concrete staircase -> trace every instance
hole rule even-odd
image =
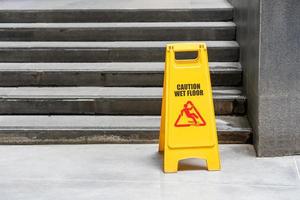
[[[200,6],[195,8],[171,9],[166,8],[148,9],[100,9],[0,10],[0,144],[36,144],[59,143],[149,143],[156,142],[158,138],[164,63],[164,49],[167,43],[174,41],[207,41],[209,58],[219,139],[221,143],[251,143],[251,130],[246,115],[246,98],[243,93],[242,78],[242,68],[239,63],[239,46],[235,39],[236,26],[232,21],[234,10],[230,7],[203,8]]]

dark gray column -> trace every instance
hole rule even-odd
[[[299,0],[261,0],[260,52],[259,71],[259,105],[258,109],[259,113],[259,118],[258,135],[256,143],[258,154],[262,156],[285,155],[296,153],[300,153],[300,77],[300,4]]]
[[[238,40],[241,45],[241,61],[242,65],[245,69],[244,78],[248,100],[248,114],[249,120],[254,130],[254,142],[258,156],[275,156],[288,155],[300,153],[300,57],[300,2],[297,0],[230,0],[235,7],[235,20],[238,26]]]

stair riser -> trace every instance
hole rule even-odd
[[[135,47],[129,48],[83,48],[79,49],[57,48],[3,48],[3,46],[0,50],[0,62],[164,62],[165,58],[165,48],[161,47],[143,47],[139,48]],[[210,62],[234,62],[238,61],[239,57],[239,47],[208,47],[209,59]]]
[[[0,29],[0,40],[3,41],[148,41],[176,41],[207,40],[205,41],[214,40],[235,40],[235,28],[233,27],[214,28],[188,27],[158,27],[150,28],[141,27],[118,28],[113,28],[44,28],[28,28]]]
[[[11,86],[80,86],[120,86],[124,87],[128,86],[143,87],[149,86],[150,87],[161,87],[163,80],[163,72],[139,72],[133,73],[119,72],[105,72],[93,71],[83,72],[81,71],[63,72],[58,71],[54,72],[48,71],[44,72],[40,71],[32,72],[20,71],[22,72],[15,71],[10,72],[0,72],[0,86],[4,87]],[[233,71],[224,73],[220,72],[211,72],[211,78],[213,86],[240,86],[242,82],[242,71]]]
[[[160,22],[167,21],[171,22],[182,21],[229,21],[233,19],[233,9],[225,9],[191,10],[185,9],[180,10],[176,9],[158,10],[129,9],[125,10],[114,10],[110,9],[108,10],[34,10],[20,11],[16,10],[10,11],[0,11],[0,22],[18,23],[21,22],[43,22],[47,23],[56,22],[121,22],[153,22],[155,21]]]
[[[95,131],[83,130],[79,131],[69,130],[60,131],[56,130],[32,130],[28,131],[24,130],[20,131],[16,130],[0,130],[0,145],[17,144],[21,145],[22,144],[106,144],[104,143],[113,144],[119,144],[126,143],[124,144],[141,143],[157,143],[158,141],[159,130],[141,131],[142,130],[121,131],[123,130],[111,131],[113,130],[105,131]],[[247,133],[242,131],[241,132],[221,131],[218,130],[218,137],[219,143],[224,144],[240,144],[251,143],[251,132]]]
[[[117,98],[115,99],[4,99],[0,100],[0,114],[92,114],[115,115],[160,115],[161,109],[161,98],[143,98],[127,99]],[[245,114],[245,100],[221,100],[218,99],[214,100],[215,110],[216,115],[229,115],[236,114],[240,115]]]

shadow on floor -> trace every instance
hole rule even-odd
[[[187,159],[184,159],[179,161],[178,166],[178,170],[181,171],[198,170],[207,170],[207,168],[206,161],[201,159],[195,158],[191,158]],[[152,159],[153,163],[152,161],[154,167],[160,170],[163,170],[163,153],[160,153],[158,152],[153,154],[151,159]]]

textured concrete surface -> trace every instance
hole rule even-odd
[[[80,144],[103,143],[156,143],[158,138],[160,123],[160,116],[86,116],[74,116],[54,115],[50,116],[30,115],[6,115],[0,117],[0,144]],[[252,135],[252,131],[250,126],[246,117],[226,116],[217,116],[216,119],[218,138],[221,143],[229,143],[236,144],[251,143]]]
[[[13,116],[9,115],[0,116],[0,126],[2,130],[12,130],[35,129],[39,130],[44,129],[50,129],[55,130],[59,129],[82,130],[86,129],[91,130],[99,129],[108,130],[125,129],[129,131],[132,130],[159,130],[160,122],[160,116],[77,116],[65,116],[63,115],[49,116],[29,115],[25,116],[17,115]],[[217,126],[220,131],[243,131],[247,132],[252,131],[245,117],[227,116],[217,116],[216,122]]]
[[[45,42],[41,41],[39,42],[0,42],[0,47],[3,48],[72,48],[108,48],[128,48],[132,47],[139,48],[148,47],[165,48],[167,44],[179,42],[182,42],[180,41],[171,41],[173,42],[167,41],[143,41],[135,42],[131,41],[121,42]],[[233,41],[202,41],[205,42],[208,48],[220,48],[225,47],[238,48],[239,46],[237,42]],[[198,41],[189,41],[192,42],[200,42]]]
[[[274,200],[297,199],[300,191],[299,160],[299,156],[294,156],[279,158],[256,158],[254,148],[250,145],[221,145],[220,149],[222,164],[222,171],[216,172],[208,172],[203,161],[191,159],[180,162],[179,172],[175,174],[164,174],[161,169],[162,163],[162,156],[157,153],[157,145],[87,145],[65,146],[0,146],[0,191],[2,199],[16,200],[55,199],[59,200],[76,199],[128,199],[132,200],[139,199],[167,200],[182,199],[210,199],[230,200],[234,199],[247,200],[260,200],[270,199]]]
[[[66,116],[62,115],[50,116],[29,115],[25,116],[19,115],[14,116],[6,115],[0,117],[0,125],[3,130],[10,130],[35,129],[40,130],[44,128],[54,130],[59,129],[82,130],[87,129],[91,130],[98,129],[108,130],[125,129],[129,131],[138,129],[145,130],[159,130],[160,122],[160,116]],[[247,132],[252,131],[245,117],[227,116],[217,116],[216,122],[217,126],[220,131],[242,131]]]
[[[218,8],[216,9],[233,8],[226,0],[189,0],[185,1],[179,0],[155,0],[147,1],[133,0],[129,1],[111,0],[110,1],[104,0],[63,0],[65,1],[57,0],[47,0],[43,1],[35,0],[1,0],[1,9],[3,10],[7,9],[12,10],[18,10],[47,9],[45,10],[52,9],[158,9],[166,8],[169,9],[187,9],[196,8],[207,9]]]
[[[88,22],[180,22],[194,22],[231,21],[233,18],[233,8],[207,8],[175,9],[166,8],[146,9],[130,9],[118,8],[116,9],[74,9],[36,10],[0,10],[0,22],[9,23],[31,23],[35,22],[40,23],[45,23]]]
[[[13,29],[22,28],[26,29],[31,28],[38,28],[42,29],[51,28],[165,28],[163,27],[175,28],[179,27],[180,28],[188,27],[193,28],[193,27],[206,28],[230,28],[235,27],[235,23],[231,22],[146,22],[148,23],[142,22],[139,23],[135,22],[128,22],[126,23],[1,23],[0,25],[0,29]]]
[[[243,83],[248,100],[247,105],[248,106],[247,113],[249,121],[250,121],[254,131],[257,134],[254,134],[254,142],[257,142],[258,138],[259,114],[258,112],[259,104],[258,98],[259,94],[258,87],[259,89],[259,61],[260,23],[260,0],[229,0],[234,7],[234,21],[237,25],[237,40],[240,46],[240,61],[243,68]]]
[[[150,143],[157,142],[159,132],[160,120],[160,116],[86,116],[70,115],[66,116],[62,115],[43,116],[37,115],[6,115],[0,117],[0,144],[64,144],[107,143]],[[218,138],[221,143],[251,143],[252,135],[252,130],[246,117],[226,116],[217,116],[216,119]]]
[[[248,102],[248,115],[254,131],[254,142],[259,156],[292,155],[290,154],[300,153],[300,127],[298,122],[300,117],[300,92],[299,88],[300,73],[299,69],[300,57],[299,51],[300,47],[300,41],[299,37],[300,27],[299,23],[300,13],[300,5],[298,0],[266,0],[256,1],[245,0],[239,1],[235,0],[231,0],[235,8],[235,20],[237,24],[238,36],[238,41],[241,47],[241,64],[243,65]]]
[[[0,42],[0,61],[3,62],[164,62],[165,58],[165,49],[166,45],[172,43],[169,41],[149,41],[135,42],[137,41],[125,42],[119,42]],[[234,62],[239,60],[239,45],[234,41],[206,41],[208,49],[209,57],[209,62]]]
[[[53,116],[27,115],[6,115],[0,117],[0,144],[75,144],[98,143],[156,143],[158,138],[160,123],[160,116],[75,116],[51,115]],[[252,138],[252,131],[249,125],[246,117],[226,116],[217,116],[216,121],[217,126],[218,138],[221,143],[250,143]]]
[[[3,114],[109,114],[124,115],[128,114],[137,115],[160,115],[161,111],[162,88],[158,87],[11,87],[7,88],[3,86],[0,90],[0,113]],[[213,90],[215,113],[219,115],[234,114],[244,114],[246,110],[246,99],[240,88],[222,87],[214,87]]]
[[[92,86],[102,86],[109,87],[113,86],[118,87],[162,87],[163,83],[164,67],[164,63],[149,63],[139,63],[132,62],[128,63],[0,63],[0,87],[27,86]],[[209,63],[212,83],[213,86],[241,86],[242,82],[242,66],[238,63],[216,62],[218,63]]]
[[[80,0],[48,1],[25,0],[11,1],[3,0],[1,5],[0,12],[0,29],[4,36],[0,40],[9,40],[9,42],[0,41],[0,59],[4,64],[10,62],[22,64],[28,62],[44,63],[51,62],[148,62],[164,62],[165,47],[169,40],[179,41],[198,41],[217,40],[207,42],[210,61],[219,62],[235,62],[239,60],[239,46],[235,39],[235,25],[232,21],[233,8],[226,0],[169,0],[139,1],[135,0],[125,1],[116,0],[108,1],[101,0],[95,1]],[[55,114],[59,115],[68,114],[73,115],[88,114],[119,115],[160,115],[161,101],[161,88],[122,88],[116,87],[100,88],[59,87],[51,88],[36,84],[36,88],[28,87],[11,88],[9,93],[2,87],[4,92],[0,96],[0,114],[9,114],[48,115]],[[214,92],[216,113],[220,115],[245,115],[246,100],[240,88],[226,88]],[[25,138],[35,140],[59,137],[60,133],[67,129],[52,130],[50,132],[44,127],[33,134],[29,129],[23,130],[19,127],[18,131],[13,128],[3,134],[22,133]],[[222,121],[221,126],[224,130],[221,135],[232,140],[231,130],[241,136],[243,132],[243,126],[238,122],[236,127],[227,121]],[[30,74],[37,82],[46,76],[41,72],[37,74]],[[244,137],[236,140],[249,142],[249,136],[251,132],[248,128]],[[68,134],[65,139],[78,136],[78,132],[74,133],[70,128]],[[247,121],[246,116],[239,116],[237,121]],[[82,134],[83,142],[90,143],[86,139],[89,135]],[[115,42],[86,42],[87,40],[110,41]],[[16,72],[15,80],[22,84],[23,79],[19,79]],[[12,42],[17,39],[31,41],[29,42]],[[63,40],[78,41],[82,42],[58,42]],[[56,80],[65,78],[62,73]],[[102,126],[101,133],[108,133]],[[133,42],[129,40],[142,40],[142,42]],[[117,127],[115,133],[123,128]],[[71,121],[71,127],[77,122]],[[3,77],[10,78],[4,73]],[[70,115],[69,121],[74,120]],[[237,86],[242,86],[240,81]],[[72,80],[76,83],[76,77]],[[56,42],[46,42],[48,40]],[[1,81],[6,81],[1,77]],[[57,81],[57,86],[61,86]],[[86,76],[81,79],[90,77]]]
[[[258,154],[263,156],[282,155],[287,155],[295,153],[300,153],[300,126],[299,122],[300,116],[300,56],[299,52],[300,46],[300,39],[299,35],[300,31],[300,5],[298,0],[262,0],[261,7],[261,40],[260,49],[261,53],[260,60],[259,87],[259,115],[260,121],[257,144]]]
[[[75,98],[91,98],[95,97],[102,98],[162,98],[162,88],[158,87],[94,87],[7,87],[0,87],[0,94],[1,98],[58,98],[66,98],[70,99]],[[223,99],[221,100],[230,99],[245,100],[241,88],[235,87],[213,87],[213,94],[215,99]]]
[[[222,40],[226,41],[235,40],[235,25],[231,22],[163,22],[157,23],[150,22],[146,23],[13,23],[15,24],[5,23],[0,24],[0,40],[3,41],[145,41],[149,40],[154,41],[174,41],[179,40],[183,41],[196,40]]]
[[[105,0],[52,0],[54,1],[48,0],[41,1],[35,0],[2,0],[0,8],[0,21],[3,22],[120,22],[133,21],[140,22],[145,21],[149,22],[156,21],[225,21],[231,20],[233,16],[232,7],[226,0],[190,0],[186,1],[178,0],[163,0],[145,1],[135,0],[125,1],[113,0],[109,1]]]
[[[133,62],[127,63],[117,62],[119,63],[0,63],[0,71],[45,71],[93,71],[121,73],[124,72],[142,72],[147,71],[148,73],[155,72],[164,72],[164,62],[144,62],[146,63],[141,62],[137,63]],[[229,72],[236,71],[241,72],[243,67],[237,62],[210,62],[209,65],[211,73],[224,72]]]

